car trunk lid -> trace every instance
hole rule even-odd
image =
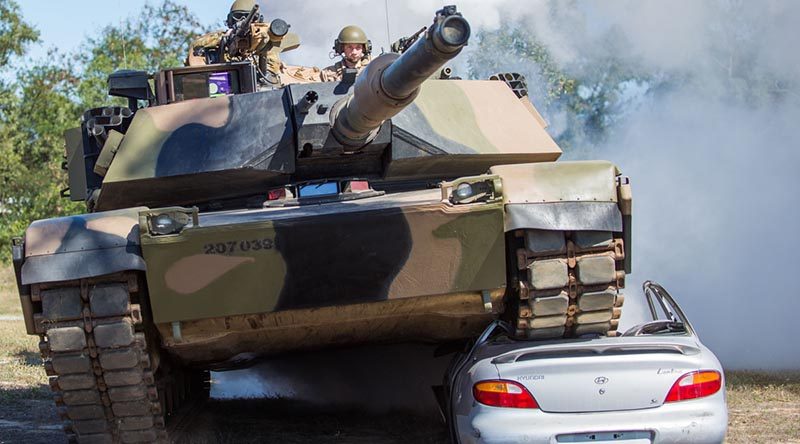
[[[598,343],[579,343],[534,347],[498,357],[494,361],[497,367],[500,378],[521,383],[530,391],[543,411],[571,413],[628,410],[658,407],[662,405],[671,386],[681,375],[697,369],[696,358],[701,350],[687,341],[667,342],[626,341],[622,338],[610,338]]]

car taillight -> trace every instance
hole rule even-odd
[[[476,383],[473,388],[473,395],[476,400],[483,404],[496,407],[519,408],[538,408],[538,405],[534,398],[525,387],[515,382],[499,380],[489,380]]]
[[[694,399],[709,396],[719,391],[722,384],[722,378],[720,373],[716,371],[705,370],[692,372],[684,375],[676,381],[670,390],[665,400],[665,403]]]

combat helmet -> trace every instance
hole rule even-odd
[[[354,25],[348,25],[342,29],[334,43],[333,49],[336,54],[342,54],[344,51],[344,44],[364,44],[364,56],[370,55],[372,47],[371,42],[367,37],[362,28]]]
[[[250,12],[256,4],[256,0],[235,0],[231,6],[230,11],[227,17],[226,23],[228,27],[232,27],[234,23],[246,17]]]

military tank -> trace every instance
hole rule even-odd
[[[546,339],[615,334],[621,307],[625,273],[630,270],[631,186],[613,164],[604,161],[556,162],[561,153],[532,104],[521,76],[504,73],[483,81],[447,79],[441,69],[468,44],[470,24],[452,7],[446,7],[404,53],[379,55],[360,75],[345,73],[343,82],[294,84],[259,92],[253,65],[243,62],[166,69],[153,75],[122,70],[109,77],[109,95],[129,98],[129,107],[105,107],[86,111],[79,127],[66,133],[70,199],[87,201],[88,214],[36,221],[12,247],[27,332],[39,336],[46,371],[67,431],[80,442],[148,442],[168,440],[164,421],[185,401],[208,395],[208,371],[238,368],[257,358],[296,351],[365,343],[408,341],[445,342],[473,337],[498,317],[512,322],[521,337]]]

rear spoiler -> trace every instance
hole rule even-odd
[[[617,343],[600,344],[596,343],[588,344],[584,342],[569,345],[563,344],[541,345],[514,351],[498,356],[492,360],[492,364],[505,364],[525,360],[559,358],[576,358],[592,356],[655,353],[668,353],[688,355],[696,355],[701,351],[697,346],[672,342],[652,342],[652,339],[648,338],[640,343]]]

